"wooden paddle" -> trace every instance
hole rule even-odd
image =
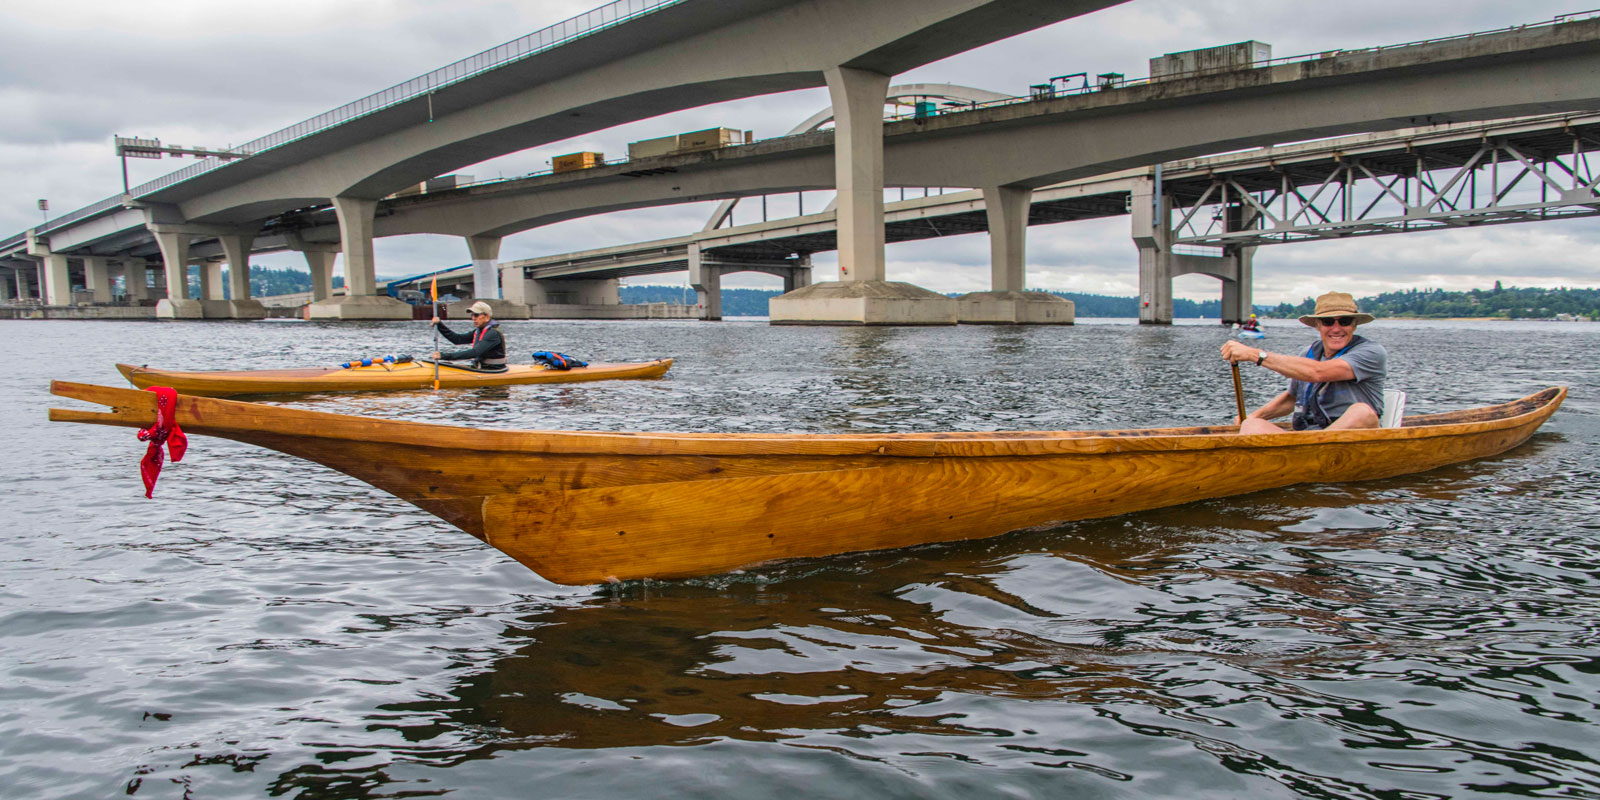
[[[1236,405],[1241,426],[1245,418],[1246,414],[1239,363],[1237,362],[1231,362],[1233,383]]]

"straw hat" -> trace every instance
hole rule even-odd
[[[1376,319],[1373,315],[1359,311],[1351,294],[1339,292],[1330,292],[1317,297],[1314,313],[1299,317],[1300,323],[1313,327],[1319,327],[1319,318],[1353,317],[1356,325],[1366,324]]]
[[[476,301],[468,307],[469,314],[480,314],[492,317],[492,309],[490,305],[482,301]]]

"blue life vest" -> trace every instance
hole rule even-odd
[[[1301,392],[1296,398],[1295,410],[1291,418],[1292,429],[1296,431],[1326,429],[1332,422],[1321,407],[1318,398],[1327,384],[1323,383],[1304,382]],[[1331,356],[1320,360],[1334,360],[1362,340],[1353,336],[1351,343]],[[1305,357],[1316,361],[1315,353],[1321,344],[1320,340],[1309,347]]]

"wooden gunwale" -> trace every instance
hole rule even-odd
[[[1235,425],[1101,431],[1029,431],[876,434],[636,433],[480,429],[345,415],[192,396],[179,396],[178,419],[187,431],[230,438],[235,434],[267,433],[364,442],[436,447],[454,450],[622,456],[703,455],[875,455],[895,457],[996,457],[1053,454],[1094,454],[1119,452],[1288,447],[1329,443],[1429,439],[1515,428],[1536,415],[1554,413],[1566,396],[1566,387],[1553,387],[1521,399],[1483,408],[1407,417],[1402,428],[1306,432],[1287,437],[1267,434],[1239,436]],[[154,395],[144,391],[53,381],[51,393],[114,407],[112,414],[51,409],[49,419],[144,427],[154,422]]]

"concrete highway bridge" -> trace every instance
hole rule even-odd
[[[857,3],[631,1],[609,5],[553,32],[541,32],[247,145],[247,158],[201,164],[0,242],[0,261],[22,275],[36,270],[46,304],[67,298],[76,267],[96,299],[107,285],[108,261],[133,274],[159,258],[168,290],[157,311],[167,317],[258,315],[242,270],[229,270],[233,301],[189,299],[185,277],[190,261],[245,263],[250,252],[284,248],[305,251],[317,287],[325,286],[335,252],[344,252],[348,296],[321,296],[310,306],[313,317],[407,318],[410,311],[378,292],[370,251],[373,236],[426,232],[463,236],[475,263],[473,295],[511,306],[526,300],[563,267],[496,265],[501,237],[552,222],[628,208],[819,189],[838,189],[832,245],[840,251],[841,281],[808,285],[807,256],[825,242],[819,229],[777,260],[772,246],[738,243],[766,257],[754,261],[730,242],[700,248],[698,275],[690,242],[682,266],[703,290],[734,269],[782,270],[793,291],[772,302],[774,322],[834,324],[948,324],[963,313],[952,299],[886,279],[884,247],[896,207],[883,205],[884,187],[977,186],[993,258],[993,291],[967,302],[973,321],[1030,321],[1045,297],[1023,286],[1026,223],[1053,208],[1033,196],[1061,183],[1129,169],[1150,169],[1122,206],[1132,211],[1149,323],[1170,320],[1170,279],[1184,269],[1222,278],[1225,309],[1248,309],[1248,251],[1265,240],[1195,243],[1219,250],[1214,264],[1173,251],[1171,183],[1156,164],[1244,148],[1416,125],[1600,108],[1600,19],[1576,18],[1401,46],[1337,52],[1143,81],[1113,81],[1081,93],[985,103],[963,111],[885,124],[882,111],[891,73],[1114,2],[883,2],[860,22]],[[672,110],[738,97],[826,84],[834,100],[835,127],[711,152],[671,155],[424,195],[383,199],[398,188],[493,156]],[[844,42],[772,55],[763,30],[784,28],[777,41],[805,41],[790,25],[828,27],[847,6],[858,34]],[[1234,187],[1229,234],[1257,228],[1266,221]],[[675,64],[711,41],[737,55],[706,64]],[[497,285],[496,273],[524,278]]]
[[[1166,277],[1143,285],[1152,305],[1141,309],[1150,322],[1171,322],[1171,277],[1198,272],[1247,289],[1254,248],[1267,245],[1600,215],[1599,172],[1589,160],[1600,147],[1600,113],[1583,112],[1468,123],[1452,123],[1333,138],[1164,163],[1040,188],[1030,195],[1028,226],[1128,215],[1136,225],[1129,233],[1145,257],[1162,262]],[[565,316],[559,308],[549,308],[551,295],[595,301],[609,280],[688,271],[702,319],[720,318],[720,276],[751,270],[785,277],[786,292],[808,285],[810,254],[837,249],[836,211],[727,226],[728,208],[719,208],[703,231],[662,240],[500,263],[503,287],[523,286],[518,295],[539,316]],[[982,190],[962,190],[885,203],[886,239],[889,243],[989,232],[990,216]],[[437,273],[439,285],[461,297],[471,294],[475,277],[470,265]],[[1158,192],[1164,201],[1166,226],[1157,228],[1155,214],[1133,214],[1134,202],[1151,203]],[[426,290],[426,277],[401,285]],[[957,298],[957,307],[985,297]]]

